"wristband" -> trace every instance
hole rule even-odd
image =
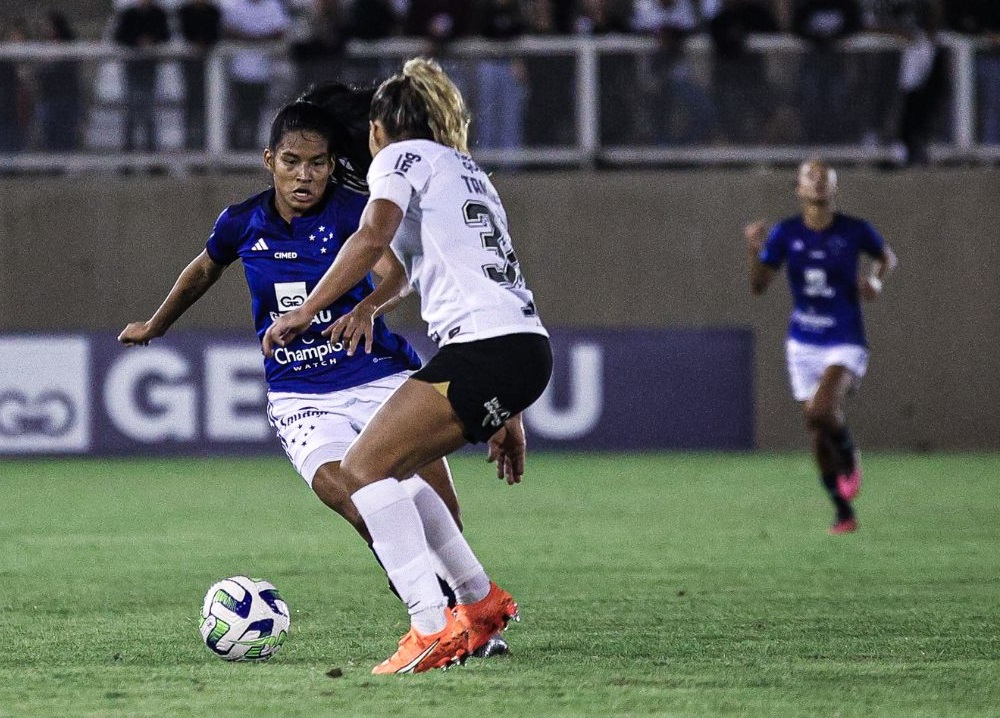
[[[868,282],[872,289],[877,293],[881,293],[883,286],[883,282],[876,276],[868,276]]]

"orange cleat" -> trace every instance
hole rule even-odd
[[[373,668],[372,673],[378,675],[418,673],[437,668],[446,668],[463,662],[468,655],[468,647],[469,639],[467,630],[456,618],[450,609],[445,608],[446,624],[442,630],[431,634],[423,634],[412,627],[399,642],[399,647],[393,655]]]
[[[472,654],[488,643],[494,636],[504,629],[511,620],[519,621],[518,606],[510,594],[491,581],[489,594],[480,601],[470,604],[460,604],[455,607],[454,612],[460,623],[466,627],[469,636],[468,652]]]
[[[858,529],[858,524],[857,519],[852,517],[848,519],[839,520],[833,524],[827,532],[831,535],[839,535],[854,532]]]

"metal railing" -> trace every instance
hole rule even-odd
[[[747,50],[755,74],[747,75],[748,65],[730,67],[736,74],[728,78],[707,36],[689,38],[682,55],[666,55],[652,38],[635,36],[579,37],[528,37],[509,43],[469,40],[455,42],[439,57],[466,95],[473,113],[473,152],[484,165],[546,166],[784,164],[818,152],[838,162],[877,163],[898,161],[900,151],[891,133],[901,41],[883,36],[861,35],[839,46],[823,77],[815,74],[819,59],[794,37],[751,36]],[[5,172],[108,170],[157,166],[168,171],[246,169],[260,166],[260,150],[233,150],[228,133],[233,114],[229,65],[242,45],[222,43],[204,58],[204,142],[197,148],[185,147],[185,87],[180,67],[192,57],[187,48],[175,44],[141,57],[108,43],[0,43],[0,68],[13,69],[29,91],[41,71],[61,62],[79,74],[81,93],[79,140],[68,151],[46,148],[39,112],[31,119],[23,147],[0,149],[0,162]],[[402,59],[428,51],[424,42],[415,38],[350,43],[344,56],[310,63],[292,63],[284,46],[267,47],[275,68],[258,133],[262,148],[272,111],[297,93],[307,78],[327,77],[356,82],[375,82],[398,68]],[[949,94],[935,129],[930,155],[932,162],[984,162],[1000,160],[1000,146],[980,141],[976,68],[981,48],[969,37],[946,34],[940,39],[948,54]],[[127,107],[122,67],[140,57],[158,60],[156,87],[150,95],[156,111],[155,150],[123,152],[122,128]],[[828,103],[828,117],[816,119],[817,103]],[[506,124],[498,136],[484,135],[491,124]],[[16,98],[0,95],[0,106],[14,102]]]

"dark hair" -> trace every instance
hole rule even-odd
[[[375,87],[355,87],[336,82],[330,82],[311,86],[298,98],[298,102],[307,102],[322,109],[326,114],[331,126],[330,142],[331,153],[337,156],[343,169],[363,181],[372,161],[368,142],[369,132],[369,118],[372,99]]]
[[[294,132],[312,132],[318,134],[327,140],[329,156],[335,154],[333,139],[334,131],[330,116],[320,107],[314,104],[298,100],[288,104],[281,108],[272,122],[269,138],[268,147],[271,151],[275,151],[286,134]]]
[[[435,140],[434,134],[431,128],[427,104],[423,96],[415,90],[409,78],[398,75],[384,81],[373,101],[371,112],[371,119],[380,121],[390,136],[398,138],[421,139]]]

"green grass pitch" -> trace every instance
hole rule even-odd
[[[364,544],[345,523],[319,503],[283,460],[5,460],[0,466],[0,604],[4,638],[0,658],[0,717],[51,716],[492,716],[1000,716],[1000,455],[869,455],[859,508],[860,532],[836,538],[825,534],[832,515],[805,454],[531,455],[525,483],[511,488],[496,480],[478,453],[453,460],[469,538],[490,573],[519,599],[523,621],[506,632],[514,653],[508,658],[471,661],[462,669],[404,677],[372,677],[369,669],[393,651],[407,619]],[[275,582],[292,609],[291,635],[279,654],[267,664],[226,664],[204,649],[197,628],[201,597],[213,581],[239,572]]]

